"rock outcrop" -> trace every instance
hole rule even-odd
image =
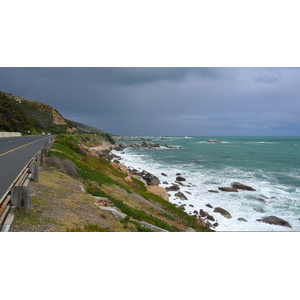
[[[167,192],[165,188],[154,185],[149,185],[151,186],[147,186],[147,192],[150,193],[157,195],[166,200],[169,201],[169,197]]]
[[[265,217],[261,219],[258,219],[255,221],[267,223],[272,225],[276,225],[292,228],[292,226],[286,221],[282,219],[275,216],[267,216],[269,217]]]
[[[228,219],[231,219],[232,217],[230,213],[224,209],[220,207],[216,207],[214,210],[214,212],[219,213],[224,217]]]
[[[233,183],[232,187],[236,189],[251,191],[255,191],[257,190],[253,188],[253,187],[242,184],[238,182],[234,182],[236,183]]]

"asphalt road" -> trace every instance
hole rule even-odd
[[[0,203],[3,196],[17,177],[25,167],[28,163],[35,155],[49,140],[52,136],[45,136],[40,135],[36,136],[21,137],[7,138],[0,138]]]

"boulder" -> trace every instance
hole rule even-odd
[[[237,220],[243,222],[248,222],[246,219],[242,218],[238,218]]]
[[[174,184],[172,184],[172,186],[166,188],[167,191],[179,191],[180,189],[180,187],[178,185]]]
[[[208,190],[208,192],[213,193],[219,193],[219,191],[215,190]]]
[[[283,226],[291,228],[293,227],[286,221],[282,219],[275,216],[267,216],[269,217],[265,217],[261,219],[258,219],[255,221],[267,223],[269,224]]]
[[[223,142],[213,139],[209,140],[207,140],[207,142],[212,143],[221,143]]]
[[[228,219],[231,219],[232,217],[230,213],[224,209],[220,207],[216,207],[214,210],[214,212],[219,213],[223,216]]]
[[[238,189],[250,191],[255,191],[257,190],[253,188],[253,187],[242,184],[238,182],[234,182],[236,183],[233,183],[232,187],[236,189]]]
[[[141,172],[135,169],[130,169],[131,173],[135,175],[140,176],[144,179],[148,186],[149,185],[158,185],[160,184],[160,180],[154,175],[144,170]]]
[[[147,187],[147,192],[157,195],[166,200],[169,201],[169,197],[167,192],[165,188],[154,185],[151,185]]]
[[[207,204],[204,206],[211,208],[213,208],[213,206],[209,204]]]
[[[123,151],[123,149],[127,148],[127,145],[123,142],[119,144],[119,149],[120,147]]]
[[[176,181],[180,181],[178,182],[182,181],[186,181],[186,179],[180,176],[178,176],[177,178],[176,176]]]
[[[188,200],[186,196],[181,192],[178,192],[174,195],[177,197],[182,200]]]
[[[202,218],[208,217],[209,214],[202,209],[201,210],[200,208],[199,213]]]
[[[263,213],[265,212],[265,210],[261,208],[253,208],[256,212]]]
[[[207,219],[211,221],[215,221],[215,218],[211,215],[208,214]]]
[[[161,175],[167,177],[168,175],[164,173],[161,173]]]
[[[196,232],[195,229],[191,228],[193,227],[188,227],[186,230],[186,232]]]
[[[235,188],[231,187],[219,187],[219,190],[227,192],[237,192],[239,191]]]
[[[123,179],[126,181],[132,183],[132,178],[129,176],[128,176]]]

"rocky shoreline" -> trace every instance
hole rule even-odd
[[[188,201],[188,191],[181,192],[181,188],[187,187],[191,187],[186,178],[182,177],[180,173],[177,173],[175,182],[171,183],[164,181],[162,183],[169,186],[165,187],[158,186],[161,184],[160,178],[144,170],[140,171],[132,167],[126,166],[121,163],[122,157],[112,153],[112,150],[123,151],[127,148],[138,148],[155,149],[163,147],[170,148],[178,148],[173,146],[163,145],[157,143],[153,143],[144,138],[139,139],[125,140],[128,141],[141,141],[144,143],[134,143],[130,145],[126,145],[123,141],[118,145],[113,145],[107,148],[97,151],[96,154],[111,162],[111,165],[115,168],[128,175],[128,179],[129,181],[131,176],[145,183],[148,192],[159,195],[164,199],[169,201],[171,194],[178,200],[178,204],[174,203],[173,204],[186,212],[187,205],[193,209],[193,204],[185,204],[184,201]],[[204,224],[210,228],[215,229],[219,226],[218,220],[207,211],[200,209],[199,211],[195,210],[189,214],[200,220]],[[223,192],[228,193],[236,193],[242,190],[250,193],[256,191],[256,189],[250,186],[237,182],[233,182],[231,186],[227,187],[218,187],[218,190],[207,190],[211,193],[218,193]],[[291,225],[286,221],[275,216],[267,216],[256,220],[258,222],[262,222],[275,225],[288,227],[291,228]],[[231,219],[232,217],[231,213],[221,207],[214,207],[208,203],[205,205],[216,214],[220,214],[224,218]],[[259,195],[259,197],[252,197],[256,200],[265,203],[267,203],[268,198],[263,195]],[[243,222],[248,222],[245,218],[237,218],[238,221]],[[161,173],[162,176],[167,177],[169,176],[165,173]],[[258,210],[262,213],[265,212],[262,208]],[[219,141],[212,140],[213,143],[218,143]]]

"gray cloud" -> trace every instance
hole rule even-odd
[[[299,135],[300,123],[298,115],[300,108],[298,85],[300,77],[300,71],[296,68],[0,68],[0,90],[45,103],[55,107],[67,118],[94,126],[112,133],[134,135]]]

